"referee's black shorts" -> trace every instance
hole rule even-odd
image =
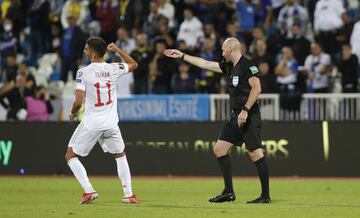
[[[244,126],[239,127],[237,122],[238,116],[241,111],[232,111],[231,116],[225,123],[218,139],[229,142],[237,146],[242,146],[243,143],[245,143],[246,149],[250,151],[253,151],[259,148],[262,148],[261,137],[261,119],[260,110],[258,104],[254,104],[254,105],[248,113],[248,117],[246,122]]]

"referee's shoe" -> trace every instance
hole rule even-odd
[[[253,200],[245,202],[248,204],[267,204],[271,203],[271,201],[270,197],[265,197],[261,196]]]
[[[235,194],[233,192],[227,193],[223,192],[223,193],[215,197],[209,199],[209,202],[214,203],[230,202],[235,200],[236,198]]]

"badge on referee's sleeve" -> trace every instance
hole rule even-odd
[[[253,66],[249,68],[253,75],[254,74],[255,74],[259,72],[258,68],[255,66]]]

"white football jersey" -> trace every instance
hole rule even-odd
[[[85,91],[85,108],[82,122],[87,129],[102,130],[110,129],[116,127],[118,123],[117,102],[116,84],[119,78],[129,72],[128,64],[124,63],[92,63],[87,66],[78,70],[76,78],[76,89]]]

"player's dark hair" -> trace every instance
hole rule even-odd
[[[103,57],[106,52],[107,48],[106,42],[102,39],[102,38],[93,36],[89,38],[86,43],[99,57]]]

